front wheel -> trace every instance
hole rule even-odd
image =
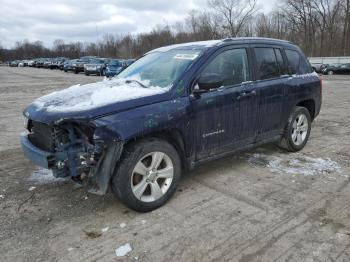
[[[310,135],[311,129],[311,117],[309,112],[306,108],[302,107],[296,107],[294,111],[288,121],[288,123],[283,136],[280,142],[280,147],[288,151],[293,152],[300,151],[306,144]]]
[[[130,145],[126,148],[121,161],[118,165],[112,179],[112,189],[115,195],[126,205],[132,209],[142,212],[147,212],[158,208],[166,203],[174,193],[178,184],[181,174],[181,161],[175,148],[165,141],[157,139],[150,139]]]
[[[333,75],[335,73],[331,70],[326,73],[329,75]]]

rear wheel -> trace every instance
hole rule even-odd
[[[311,127],[311,117],[309,112],[306,108],[302,107],[296,107],[289,120],[283,136],[280,142],[280,147],[287,150],[291,152],[295,152],[301,150],[306,144],[310,135]]]
[[[331,70],[326,73],[329,75],[333,75],[335,73]]]
[[[140,142],[131,145],[126,148],[122,159],[118,166],[112,179],[112,189],[116,196],[127,206],[137,211],[144,212],[151,211],[165,204],[174,193],[178,184],[181,174],[181,162],[177,152],[173,146],[163,140],[155,139],[151,139]]]

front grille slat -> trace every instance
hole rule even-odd
[[[34,145],[41,149],[46,151],[53,152],[54,150],[54,145],[53,128],[50,126],[41,122],[33,121],[31,123],[31,132],[28,137],[31,142]]]

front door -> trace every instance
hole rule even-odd
[[[221,76],[223,80],[223,85],[217,89],[196,96],[192,96],[193,127],[195,144],[195,155],[197,160],[232,150],[241,143],[250,143],[254,141],[256,133],[256,129],[258,105],[257,101],[258,93],[255,89],[255,85],[251,80],[251,73],[249,65],[248,53],[246,48],[232,47],[226,48],[215,53],[202,68],[198,76],[213,74],[217,74]]]

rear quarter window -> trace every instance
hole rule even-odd
[[[313,71],[311,66],[310,65],[303,56],[300,55],[299,52],[298,52],[294,50],[290,50],[286,49],[285,52],[288,62],[288,68],[290,73],[293,74],[305,74],[310,73]]]

